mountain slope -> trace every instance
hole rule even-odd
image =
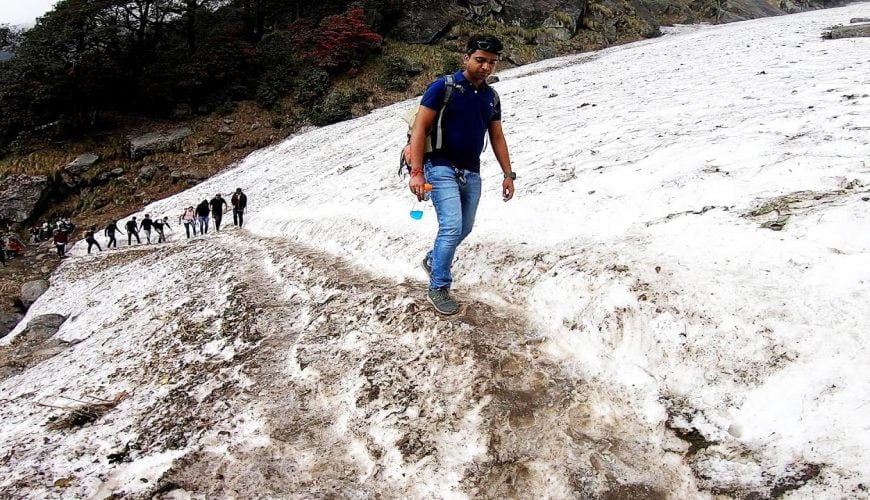
[[[412,201],[394,172],[408,101],[355,120],[305,133],[257,154],[193,189],[149,206],[148,213],[174,215],[183,207],[240,186],[250,195],[249,227],[185,241],[177,228],[169,244],[89,256],[78,245],[28,315],[67,314],[49,359],[21,356],[17,371],[3,381],[0,489],[34,495],[183,494],[395,496],[705,497],[715,495],[861,496],[867,480],[870,404],[866,305],[870,280],[867,159],[870,152],[869,39],[821,40],[824,27],[868,14],[866,5],[712,27],[681,27],[662,38],[510,70],[497,85],[505,107],[505,127],[519,181],[516,200],[499,200],[499,172],[488,151],[483,167],[484,193],[474,233],[458,253],[456,289],[467,308],[458,318],[440,319],[425,306],[419,260],[436,231],[433,211],[417,222],[406,215]],[[64,421],[76,401],[112,401],[91,423]],[[2,342],[8,352],[31,348],[19,337],[27,320]]]

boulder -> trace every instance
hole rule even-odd
[[[22,338],[32,342],[42,342],[54,336],[66,320],[65,316],[58,314],[48,314],[38,316],[30,320],[21,334]]]
[[[154,177],[158,170],[158,166],[153,164],[151,165],[147,165],[141,168],[137,176],[137,179],[146,182],[151,181]]]
[[[870,22],[870,18],[852,18],[851,20],[850,18],[850,23],[861,23]]]
[[[180,151],[184,139],[192,134],[191,128],[181,128],[165,132],[153,132],[129,138],[129,153],[131,158],[135,160],[156,153],[172,151]]]
[[[857,37],[870,37],[870,24],[857,24],[859,25],[847,26],[836,26],[830,29],[832,31],[822,34],[823,38],[835,39]]]
[[[39,175],[34,176],[22,175],[9,175],[0,180],[0,220],[15,223],[21,223],[29,219],[40,204],[47,196],[50,190],[50,184],[47,176]]]
[[[29,307],[49,288],[50,284],[48,280],[36,280],[23,284],[21,287],[21,293],[20,298],[25,307]]]
[[[405,9],[402,16],[390,32],[391,36],[407,43],[417,43],[428,44],[435,43],[451,29],[456,19],[444,9]]]
[[[0,310],[0,338],[1,338],[8,334],[20,321],[23,317],[20,313],[8,312]]]
[[[64,167],[63,172],[68,175],[74,177],[79,177],[84,174],[94,166],[100,159],[98,155],[88,153],[79,156]]]

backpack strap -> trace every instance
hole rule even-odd
[[[436,151],[441,149],[443,142],[442,123],[444,111],[450,100],[453,90],[456,89],[463,93],[464,89],[455,83],[455,78],[453,74],[449,74],[445,76],[445,90],[440,109],[439,109],[437,121],[433,131],[432,150]]]

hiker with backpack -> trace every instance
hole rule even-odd
[[[204,235],[208,233],[209,216],[210,208],[208,200],[204,200],[196,207],[196,211],[198,218],[199,224],[200,234]]]
[[[92,225],[89,229],[85,231],[84,236],[85,240],[88,244],[88,254],[90,254],[93,246],[95,245],[101,253],[102,249],[95,237],[96,226]]]
[[[186,235],[188,239],[191,237],[191,228],[195,237],[197,235],[196,224],[196,212],[193,206],[188,206],[179,218],[179,223],[184,225],[186,231]]]
[[[247,202],[247,196],[243,193],[241,188],[237,188],[231,199],[231,203],[233,207],[233,216],[234,226],[242,227],[243,223],[243,217]]]
[[[117,242],[115,236],[116,232],[123,234],[120,230],[117,225],[117,221],[113,220],[105,227],[104,231],[104,235],[108,238],[107,249],[111,248],[113,246],[117,249]]]
[[[449,293],[452,282],[451,267],[457,247],[471,233],[481,193],[480,158],[487,134],[503,173],[502,198],[506,202],[513,197],[516,175],[513,171],[501,123],[502,111],[499,96],[487,82],[499,60],[503,46],[497,38],[487,35],[475,35],[468,40],[464,57],[464,70],[437,80],[427,88],[413,123],[407,156],[410,172],[409,190],[422,201],[426,193],[424,187],[427,183],[432,186],[431,197],[438,219],[439,227],[432,249],[427,252],[422,265],[430,277],[427,299],[439,313],[449,315],[459,312],[459,306]]]
[[[132,245],[132,238],[135,236],[137,244],[141,244],[138,232],[138,224],[135,216],[126,223],[125,227],[127,231],[128,239],[128,246]]]

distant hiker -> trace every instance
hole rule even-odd
[[[91,225],[90,229],[86,230],[84,236],[85,240],[88,244],[88,254],[90,254],[93,246],[96,245],[99,251],[103,251],[98,242],[95,238],[96,226]]]
[[[138,230],[139,226],[135,216],[126,223],[125,227],[127,231],[128,239],[128,246],[132,245],[132,238],[135,237],[137,241],[137,244],[141,244],[141,241],[139,237]]]
[[[188,240],[191,236],[191,228],[195,237],[197,233],[196,230],[196,212],[193,206],[188,206],[185,210],[183,214],[179,218],[179,223],[184,225],[186,232]]]
[[[53,240],[56,247],[57,253],[59,257],[65,257],[65,247],[68,242],[68,233],[61,229],[57,229],[53,236]]]
[[[40,241],[46,241],[51,238],[52,232],[49,222],[44,222],[40,229],[40,236],[39,234]]]
[[[39,243],[39,228],[35,226],[32,226],[29,230],[30,238],[30,242],[34,244]]]
[[[105,227],[104,234],[108,239],[107,249],[112,247],[114,245],[117,249],[117,242],[115,236],[115,232],[121,232],[117,225],[117,221],[113,220]]]
[[[209,216],[210,208],[208,200],[204,200],[197,206],[196,211],[198,217],[200,233],[204,235],[208,233]]]
[[[231,203],[233,207],[233,214],[234,226],[242,227],[243,223],[243,216],[247,203],[247,196],[243,193],[241,188],[237,188],[231,198]]]
[[[222,218],[225,208],[228,208],[228,205],[225,199],[223,199],[221,194],[217,193],[214,198],[210,202],[211,211],[214,224],[215,228],[219,233]]]
[[[515,173],[513,172],[501,121],[502,113],[501,104],[496,92],[485,82],[495,69],[503,47],[500,41],[493,36],[475,35],[468,40],[464,58],[465,69],[437,80],[430,85],[424,94],[413,126],[410,144],[411,177],[408,188],[420,200],[424,199],[424,183],[432,184],[431,198],[437,215],[439,228],[433,247],[425,256],[422,265],[430,277],[427,298],[438,312],[449,315],[458,312],[459,307],[449,293],[452,282],[451,268],[457,247],[472,230],[481,193],[480,158],[487,133],[494,153],[503,171],[502,195],[505,202],[513,198]],[[427,136],[432,138],[433,151],[426,152]],[[450,98],[443,104],[450,84]]]
[[[164,232],[164,227],[172,230],[168,223],[168,217],[164,217],[163,220],[159,219],[153,222],[153,225],[158,235],[158,243],[165,242],[166,240]]]
[[[144,231],[146,238],[147,245],[151,243],[150,238],[151,233],[153,226],[153,221],[150,217],[150,214],[145,214],[145,215],[141,222],[139,227]]]

